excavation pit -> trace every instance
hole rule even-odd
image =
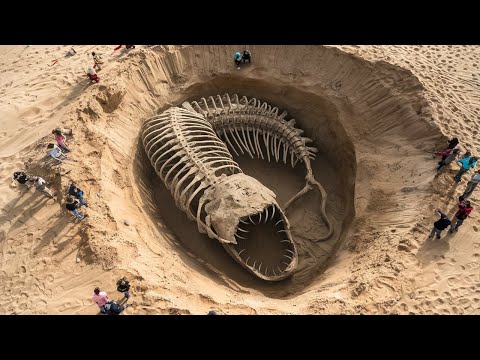
[[[315,241],[329,231],[320,214],[321,197],[318,191],[312,190],[289,206],[287,217],[291,227],[292,238],[298,250],[298,267],[291,277],[277,284],[266,284],[245,272],[240,266],[231,260],[217,241],[199,233],[195,222],[188,220],[186,215],[177,208],[170,193],[154,171],[147,157],[141,155],[136,164],[143,164],[139,173],[151,183],[144,188],[156,189],[151,195],[157,212],[182,246],[195,257],[204,261],[218,272],[243,286],[254,287],[273,296],[279,292],[283,294],[293,288],[302,288],[312,281],[325,267],[345,229],[351,221],[353,213],[352,205],[355,158],[352,145],[337,118],[338,112],[335,105],[320,96],[304,92],[293,87],[285,87],[280,92],[278,87],[256,79],[245,79],[234,77],[217,77],[208,82],[194,85],[182,91],[183,95],[168,102],[179,108],[184,101],[193,101],[216,94],[233,93],[259,100],[288,113],[284,120],[296,119],[296,128],[304,130],[302,135],[311,138],[314,146],[319,150],[311,164],[314,175],[327,192],[326,205],[326,214],[331,221],[334,230],[331,238],[325,241]],[[275,193],[280,207],[305,186],[306,169],[300,162],[292,169],[290,162],[284,163],[280,155],[278,163],[272,154],[270,161],[256,157],[252,159],[246,154],[238,156],[229,148],[231,154],[245,174],[253,177]],[[260,253],[270,251],[261,247],[260,233],[268,234],[268,229],[258,229],[249,240],[249,246]],[[239,239],[239,245],[244,246],[245,239]],[[160,114],[167,109],[163,107],[156,112]],[[145,153],[140,143],[139,154]],[[278,243],[283,239],[279,238],[271,244]],[[270,269],[272,276],[274,270]]]

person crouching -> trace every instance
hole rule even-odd
[[[96,73],[96,72],[92,67],[88,67],[87,72],[87,74],[91,82],[93,82],[98,83],[100,79]]]

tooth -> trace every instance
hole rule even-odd
[[[248,239],[241,236],[236,233],[235,233],[234,237],[235,236],[239,238],[247,240],[245,239]]]
[[[248,225],[249,223],[248,222],[244,222],[244,221],[240,219],[240,222],[244,223],[242,224]]]
[[[279,241],[281,242],[285,242],[290,243],[290,241],[286,239]]]
[[[251,218],[250,216],[247,217],[250,219],[251,223],[255,225],[255,223]]]
[[[277,232],[281,233],[279,232],[285,232],[285,233],[288,231],[283,229]]]
[[[258,271],[261,272],[261,267],[263,263],[262,261],[259,266],[259,267]]]
[[[281,219],[278,221],[277,222],[274,226],[276,227],[278,223],[279,224],[281,222],[283,222],[283,219]]]
[[[278,270],[282,273],[285,271],[281,270],[279,266],[277,266],[277,270]]]
[[[283,262],[282,263],[284,264],[288,267],[290,264]]]
[[[292,254],[293,256],[294,254],[294,252],[288,249],[285,250],[289,252]]]
[[[285,254],[283,256],[288,258],[293,261],[292,257],[289,256]]]
[[[275,272],[274,266],[272,266],[272,270],[274,275],[277,276],[277,274]]]
[[[252,266],[254,270],[255,269],[256,270],[255,266],[256,262],[256,260],[255,260]]]
[[[268,267],[269,267],[267,264],[265,271],[264,275],[265,274],[267,277],[268,275]]]
[[[248,265],[248,260],[250,259],[250,255],[245,262],[246,265]]]
[[[244,252],[246,249],[243,249],[239,252],[238,253],[239,257],[243,251]]]
[[[268,218],[268,206],[266,209],[266,213],[264,223],[265,224]]]
[[[277,207],[273,206],[273,211],[272,215],[270,219],[270,222],[272,220],[275,214],[275,208]]]
[[[239,227],[237,227],[237,230],[239,230],[245,233],[249,233],[250,232]]]
[[[262,217],[262,213],[259,213],[259,220],[258,224],[262,223],[261,222]]]

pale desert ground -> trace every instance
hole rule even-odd
[[[437,176],[432,151],[444,148],[449,137],[458,136],[461,148],[479,156],[480,77],[477,62],[480,52],[479,46],[249,46],[254,61],[237,71],[231,57],[242,46],[141,46],[112,53],[114,46],[74,46],[77,55],[64,57],[71,45],[0,46],[0,314],[98,314],[98,309],[91,299],[93,288],[99,286],[115,300],[121,299],[114,282],[124,274],[132,284],[130,305],[123,314],[205,314],[210,310],[228,314],[480,314],[480,280],[479,189],[470,198],[475,209],[458,233],[435,240],[427,240],[438,207],[451,216],[456,210],[457,201],[473,171],[468,172],[457,186],[452,178],[459,165],[452,164],[449,170]],[[217,242],[198,232],[195,224],[176,208],[171,196],[153,170],[139,142],[140,127],[146,119],[171,106],[225,92],[261,99],[288,112],[320,151],[313,163],[315,175],[327,192],[327,213],[334,223],[335,235],[326,242],[313,241],[325,229],[318,213],[318,195],[309,194],[288,214],[299,255],[299,266],[292,278],[273,284],[255,278],[236,263]],[[253,176],[275,192],[280,206],[303,186],[304,170],[241,157],[236,159],[246,174]],[[59,167],[48,160],[46,144],[54,141],[51,131],[55,127],[72,127],[69,158]],[[86,220],[74,220],[64,207],[66,193],[71,180],[84,190],[91,206]],[[25,191],[12,180],[13,172],[22,169],[45,178],[58,196],[50,200],[32,189]],[[101,53],[105,62],[98,84],[89,84],[84,70],[92,63],[90,51]]]

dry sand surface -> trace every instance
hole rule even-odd
[[[480,54],[479,46],[252,46],[253,62],[237,70],[231,58],[239,46],[138,46],[133,50],[112,51],[115,46],[75,46],[76,56],[64,57],[70,46],[0,46],[0,300],[0,314],[96,314],[98,309],[91,299],[92,289],[98,285],[114,299],[121,299],[114,282],[125,274],[132,284],[130,305],[123,314],[204,314],[213,309],[226,314],[474,314],[480,312],[480,282],[479,189],[470,198],[475,209],[458,233],[435,240],[427,239],[439,207],[451,216],[472,172],[468,172],[458,186],[453,180],[456,163],[437,176],[432,151],[444,148],[448,137],[459,137],[461,149],[479,155],[480,77],[476,60]],[[320,151],[312,165],[316,177],[328,193],[327,210],[336,232],[328,241],[314,241],[326,228],[319,215],[319,195],[311,192],[287,212],[299,256],[298,271],[289,279],[271,284],[251,276],[227,254],[219,243],[198,232],[196,224],[177,208],[171,196],[149,163],[139,139],[141,125],[147,118],[183,102],[226,93],[255,97],[288,112]],[[235,155],[242,170],[274,191],[281,206],[304,185],[305,169]],[[71,127],[74,134],[69,140],[72,151],[60,167],[47,158],[46,144],[55,141],[50,133],[54,127]],[[71,180],[81,187],[92,206],[84,211],[90,216],[81,222],[64,209],[65,195]],[[22,169],[45,178],[58,196],[51,200],[31,189],[24,189],[11,179],[13,172]],[[92,50],[102,54],[105,62],[97,85],[89,83],[85,74]]]

